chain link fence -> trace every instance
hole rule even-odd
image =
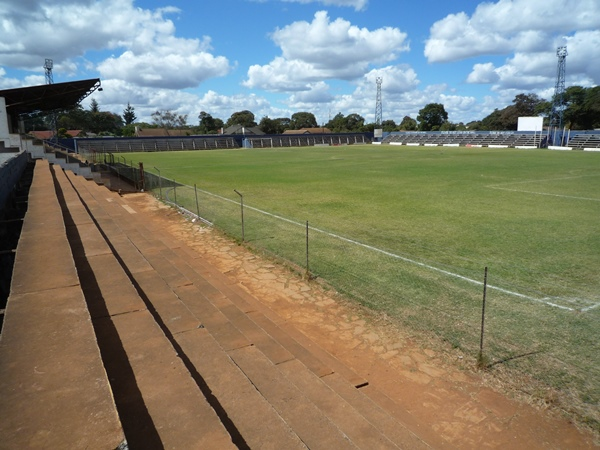
[[[217,195],[195,186],[182,185],[171,179],[138,168],[138,175],[126,174],[133,181],[143,179],[143,188],[166,202],[185,209],[238,241],[283,260],[300,272],[322,280],[338,292],[374,310],[383,312],[414,331],[433,334],[468,355],[466,360],[476,360],[480,352],[482,321],[482,301],[484,285],[484,268],[472,264],[452,265],[445,256],[430,262],[413,248],[405,254],[375,247],[321,228],[319,224],[282,217],[256,208],[239,192],[231,190],[231,198]],[[525,389],[534,389],[534,396],[541,399],[549,398],[597,430],[600,423],[600,348],[597,337],[600,330],[600,296],[593,287],[569,287],[559,281],[546,280],[540,273],[538,285],[527,284],[521,276],[510,278],[512,267],[489,267],[482,366],[488,369],[499,366],[507,368],[510,374],[523,374],[531,382]],[[527,279],[536,279],[535,274],[527,273]]]

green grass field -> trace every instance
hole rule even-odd
[[[421,148],[385,146],[351,146],[341,147],[301,148],[124,154],[128,160],[144,162],[147,171],[169,178],[189,187],[177,187],[178,203],[196,212],[194,184],[200,189],[198,208],[201,214],[233,236],[240,237],[239,198],[234,189],[244,194],[246,241],[303,267],[306,260],[304,223],[310,222],[310,270],[349,297],[397,319],[402,325],[434,334],[475,357],[479,347],[479,328],[484,267],[489,267],[485,349],[487,358],[512,371],[533,377],[541,385],[562,391],[566,397],[564,407],[597,428],[600,421],[600,348],[598,342],[600,320],[600,153],[505,149]],[[172,202],[175,192],[164,183],[164,192]]]

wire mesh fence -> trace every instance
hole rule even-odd
[[[299,270],[321,279],[342,294],[375,310],[384,312],[414,330],[435,334],[445,341],[475,358],[479,353],[481,327],[484,268],[428,261],[421,257],[378,248],[320,228],[318,224],[292,220],[253,207],[232,189],[230,198],[211,193],[194,186],[187,186],[145,171],[145,189],[164,200],[185,209],[234,238],[286,261]],[[487,292],[487,308],[485,321],[484,352],[487,368],[500,364],[527,374],[546,387],[563,391],[569,400],[569,408],[597,427],[600,422],[600,349],[597,338],[600,327],[600,299],[592,288],[575,288],[556,282],[544,287],[508,277],[509,267],[491,267]]]

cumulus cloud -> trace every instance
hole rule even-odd
[[[488,63],[479,64],[475,64],[471,73],[468,75],[467,80],[468,83],[479,84],[490,84],[498,81],[499,77],[495,67],[493,63],[488,62]]]
[[[102,76],[118,78],[146,86],[173,88],[193,87],[210,77],[221,76],[229,71],[229,63],[225,57],[211,55],[210,39],[184,39],[175,36],[175,25],[164,16],[180,12],[177,8],[170,7],[154,10],[146,10],[135,7],[132,0],[26,0],[19,2],[11,2],[10,7],[0,6],[1,17],[0,28],[3,38],[0,44],[0,65],[24,69],[39,69],[44,59],[50,57],[57,63],[56,67],[68,68],[66,75],[76,72],[75,60],[84,57],[88,51],[114,50],[118,53],[99,65]]]
[[[589,87],[600,84],[600,62],[598,58],[590,57],[591,48],[600,48],[600,31],[589,31],[577,32],[573,36],[557,38],[551,45],[554,51],[536,52],[517,52],[511,57],[506,60],[504,64],[497,67],[491,62],[474,64],[473,68],[467,79],[467,83],[482,84],[491,84],[494,91],[509,90],[524,90],[533,91],[544,98],[549,98],[552,94],[545,91],[553,86],[556,78],[557,57],[555,51],[557,46],[567,44],[568,54],[566,62],[566,80],[569,85],[579,85]]]
[[[281,48],[282,54],[267,65],[252,65],[248,72],[248,78],[243,84],[248,87],[265,89],[270,91],[303,90],[309,89],[309,84],[318,80],[335,79],[351,80],[362,76],[370,64],[374,64],[391,61],[397,58],[399,52],[407,51],[406,34],[396,28],[386,27],[371,31],[365,28],[360,28],[341,18],[331,21],[326,11],[318,11],[311,23],[304,21],[295,22],[272,33],[271,38]]]
[[[574,0],[570,2],[568,13],[565,13],[565,5],[563,0],[499,0],[494,3],[480,3],[471,17],[464,12],[451,14],[432,25],[425,47],[425,55],[430,62],[449,62],[480,55],[499,54],[508,54],[515,50],[525,52],[547,50],[552,36],[571,32],[575,30],[597,30],[600,13],[600,3],[596,0]]]

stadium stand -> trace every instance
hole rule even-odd
[[[0,348],[0,414],[7,419],[0,424],[4,444],[11,448],[30,448],[32,435],[42,448],[116,448],[126,439],[130,448],[418,448],[442,447],[443,443],[435,433],[424,431],[418,423],[406,424],[403,409],[373,387],[356,389],[369,383],[316,344],[206,262],[193,250],[138,214],[125,197],[45,161],[37,161],[23,237],[17,250],[17,261]]]
[[[452,146],[481,147],[506,147],[535,148],[544,143],[544,137],[534,133],[526,132],[518,133],[520,132],[395,132],[387,135],[382,142],[383,144],[400,145],[427,146]]]
[[[259,137],[247,137],[244,142],[244,145],[249,148],[295,147],[320,146],[328,146],[366,144],[371,143],[372,139],[370,135],[362,133],[329,134],[293,133],[288,134],[274,135]]]
[[[240,148],[238,141],[232,137],[228,136],[212,136],[208,137],[141,138],[115,138],[93,139],[77,139],[74,150],[80,153],[95,153],[145,152],[160,151],[193,150],[223,149]]]
[[[579,133],[573,132],[569,140],[568,146],[574,149],[580,149],[582,150],[589,149],[593,150],[600,149],[600,133]]]

